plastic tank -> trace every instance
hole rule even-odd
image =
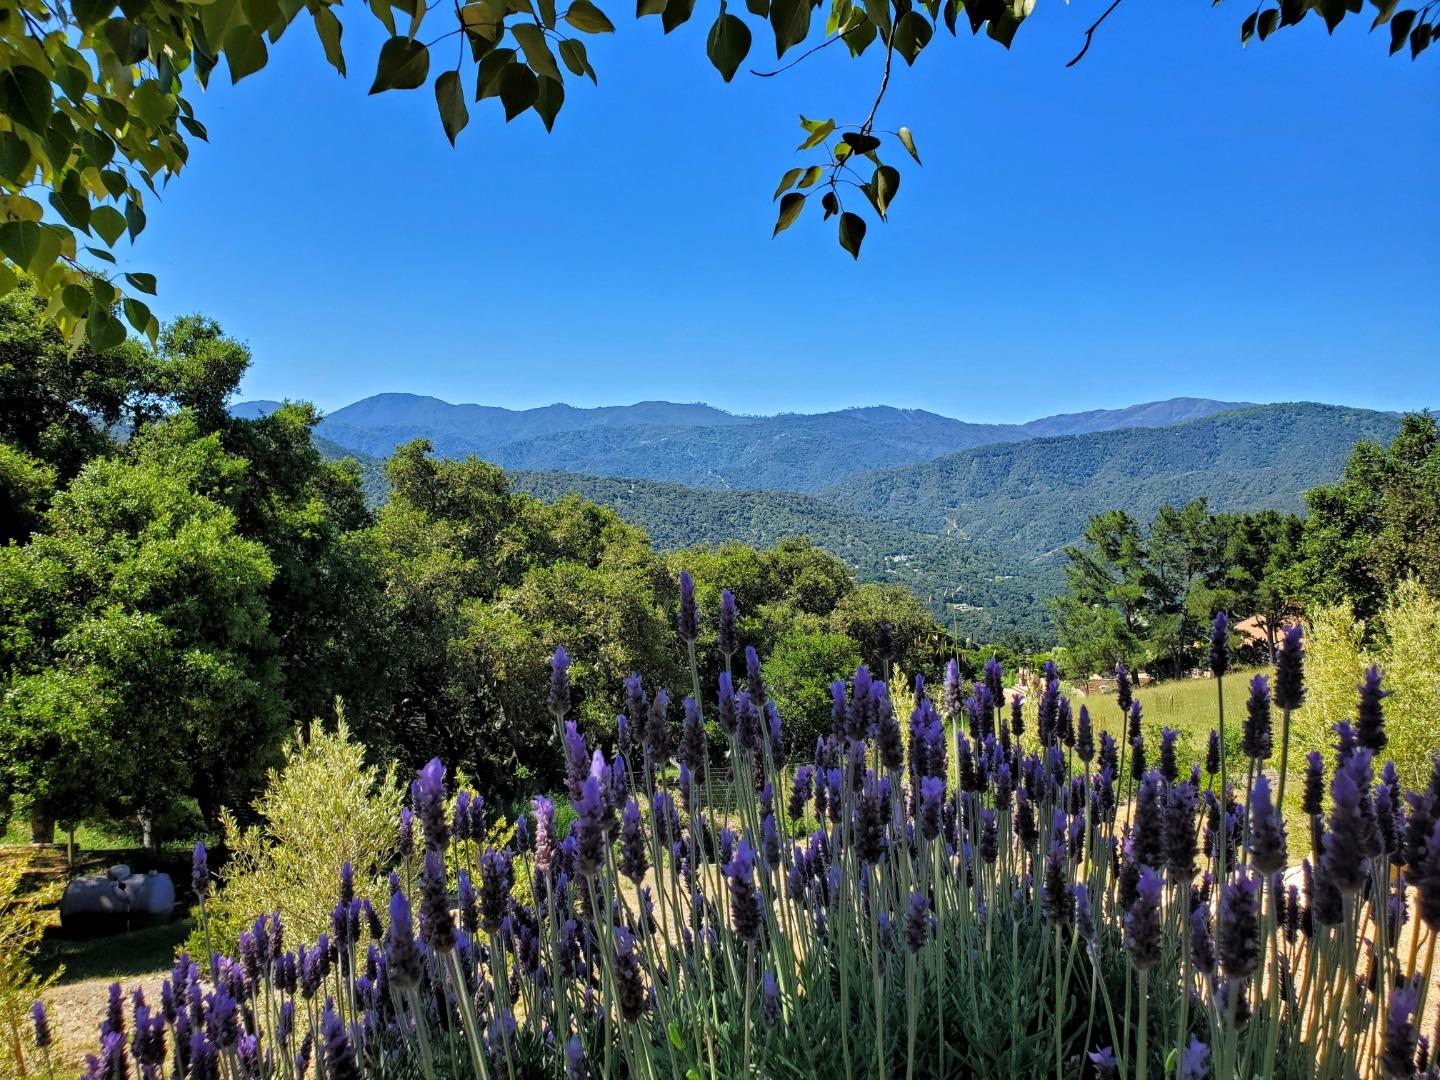
[[[83,876],[72,879],[67,885],[60,902],[61,927],[70,932],[113,933],[139,926],[167,921],[173,913],[176,897],[174,884],[169,875],[153,871],[142,875],[131,873],[129,867],[116,866],[106,875]]]

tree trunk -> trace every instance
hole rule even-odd
[[[38,810],[31,813],[31,845],[46,845],[54,843],[55,825],[55,819]]]

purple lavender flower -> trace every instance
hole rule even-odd
[[[1017,691],[1011,696],[1011,729],[1017,742],[1022,738],[1025,727],[1023,711],[1024,699],[1023,695]]]
[[[1242,749],[1246,756],[1256,762],[1267,760],[1271,755],[1273,747],[1273,728],[1270,686],[1267,676],[1257,674],[1251,680],[1245,721],[1242,726]]]
[[[737,702],[730,673],[726,671],[719,674],[718,682],[717,712],[722,729],[729,735],[736,735],[738,727]]]
[[[1210,1073],[1209,1065],[1210,1047],[1191,1034],[1188,1044],[1182,1051],[1178,1067],[1177,1080],[1208,1080]]]
[[[998,813],[993,809],[986,807],[981,809],[979,813],[980,827],[980,857],[986,863],[992,865],[998,860]]]
[[[203,901],[209,890],[209,873],[207,852],[203,842],[197,842],[194,849],[192,863],[192,886],[197,898]]]
[[[1124,918],[1125,929],[1124,946],[1130,955],[1133,966],[1138,970],[1147,970],[1159,962],[1161,933],[1160,905],[1163,888],[1160,877],[1148,866],[1141,866],[1136,888],[1136,895]]]
[[[1382,689],[1382,674],[1378,666],[1373,665],[1365,671],[1364,680],[1357,688],[1359,692],[1359,705],[1355,729],[1357,744],[1377,754],[1384,749],[1388,741],[1385,726],[1383,699],[1389,696],[1391,692]]]
[[[1209,731],[1205,764],[1205,771],[1207,775],[1213,778],[1221,772],[1221,745],[1218,731],[1213,728]]]
[[[1171,786],[1165,796],[1163,829],[1166,867],[1173,881],[1177,880],[1188,884],[1197,873],[1196,860],[1197,856],[1195,818],[1199,800],[1197,791],[1191,782],[1187,781]]]
[[[648,866],[645,837],[641,822],[641,813],[638,803],[633,797],[627,801],[622,815],[620,837],[620,855],[619,872],[638,885],[647,872]]]
[[[1433,932],[1440,931],[1440,823],[1436,823],[1425,843],[1424,852],[1419,861],[1411,865],[1411,878],[1418,892],[1417,912],[1420,918]]]
[[[1093,759],[1095,752],[1095,746],[1092,722],[1086,706],[1082,704],[1078,712],[1075,740],[1075,749],[1076,755],[1083,762],[1087,764]]]
[[[579,873],[586,877],[593,877],[604,856],[605,821],[607,809],[599,777],[590,774],[582,783],[580,797],[573,803],[576,816],[573,825],[578,846],[576,868]]]
[[[767,1027],[774,1027],[780,1021],[780,993],[774,971],[767,970],[762,973],[761,981],[762,1003],[762,1016]]]
[[[1057,927],[1069,927],[1073,916],[1073,898],[1067,873],[1068,867],[1065,846],[1062,839],[1053,841],[1045,857],[1042,887],[1042,908],[1047,919]],[[1063,822],[1063,814],[1057,811],[1057,821]]]
[[[327,1075],[332,1080],[361,1080],[362,1076],[350,1038],[343,1023],[332,1007],[327,1006],[322,1017],[322,1031],[325,1042],[324,1053]]]
[[[430,849],[425,856],[421,881],[420,922],[422,935],[428,947],[434,952],[449,952],[455,945],[455,928],[448,898],[444,865],[440,853]]]
[[[1176,747],[1179,734],[1177,730],[1167,727],[1161,727],[1161,741],[1159,755],[1159,769],[1167,784],[1173,785],[1177,780],[1179,773],[1176,755]]]
[[[1275,681],[1273,695],[1274,706],[1283,710],[1295,710],[1303,704],[1305,693],[1303,674],[1303,633],[1299,623],[1285,628],[1281,644],[1275,659]]]
[[[757,708],[762,708],[768,699],[761,673],[761,664],[757,653],[753,646],[747,645],[744,651],[746,666],[746,685],[750,698],[755,704]]]
[[[855,849],[862,862],[873,865],[879,861],[885,846],[886,803],[888,792],[888,782],[884,780],[877,781],[873,771],[867,771],[855,812]]]
[[[698,614],[692,577],[688,572],[682,571],[679,576],[680,600],[678,619],[678,630],[680,638],[692,646],[698,637]]]
[[[742,839],[736,848],[733,857],[722,869],[728,881],[731,897],[731,915],[733,927],[737,936],[744,941],[753,943],[758,939],[761,922],[760,900],[754,881],[755,851],[748,842]]]
[[[1407,1080],[1415,1075],[1415,1064],[1418,1045],[1418,1031],[1412,1019],[1418,1000],[1413,989],[1406,987],[1392,990],[1388,1004],[1381,1062],[1385,1075],[1400,1080]]]
[[[481,886],[479,899],[480,927],[485,933],[493,935],[499,932],[509,906],[513,879],[512,859],[508,850],[496,850],[492,848],[485,850],[480,859]]]
[[[569,676],[570,660],[564,647],[557,647],[550,661],[551,674],[548,706],[551,712],[559,720],[564,720],[570,715],[572,706],[571,690]]]
[[[1368,875],[1369,861],[1366,854],[1374,824],[1367,816],[1362,805],[1362,793],[1368,791],[1370,750],[1357,748],[1344,765],[1337,769],[1331,782],[1331,812],[1321,862],[1326,874],[1343,894],[1354,894],[1364,885]]]
[[[1094,1067],[1098,1076],[1107,1080],[1116,1076],[1118,1067],[1117,1059],[1111,1047],[1104,1047],[1086,1054]]]
[[[1214,941],[1211,932],[1208,908],[1202,905],[1197,907],[1191,912],[1189,920],[1190,949],[1191,959],[1197,971],[1203,975],[1213,975],[1216,967],[1216,958]]]
[[[718,647],[728,661],[738,649],[738,641],[736,635],[737,609],[733,594],[729,588],[722,590],[720,615],[718,623]]]
[[[1256,778],[1250,801],[1251,823],[1249,837],[1249,848],[1254,866],[1263,875],[1267,877],[1284,869],[1287,863],[1287,841],[1284,817],[1272,803],[1268,778],[1263,773]]]
[[[921,832],[926,840],[934,840],[939,834],[942,825],[943,807],[945,796],[945,781],[939,777],[927,776],[920,779],[920,797],[917,807],[917,811]]]
[[[1312,816],[1323,814],[1324,772],[1323,758],[1319,750],[1311,750],[1306,757],[1306,769],[1303,780],[1302,797],[1302,812]]]
[[[408,861],[414,851],[413,818],[413,813],[409,807],[401,809],[397,835],[396,850],[401,859]]]
[[[565,1045],[564,1051],[566,1063],[566,1080],[589,1080],[590,1073],[579,1037],[572,1036]]]
[[[41,1051],[48,1049],[52,1042],[52,1035],[45,1006],[42,1001],[37,1000],[33,1003],[31,1011],[36,1045]]]
[[[614,967],[621,1015],[628,1021],[636,1021],[648,1008],[648,992],[643,982],[633,933],[623,927],[616,927],[614,931],[615,946]]]
[[[555,807],[553,801],[543,796],[537,796],[531,799],[532,815],[534,820],[535,864],[536,873],[547,876],[555,862],[558,847],[555,829]]]
[[[929,910],[929,900],[923,893],[911,891],[909,898],[905,932],[907,946],[912,954],[920,952],[928,939],[930,927]]]
[[[1223,970],[1231,979],[1242,980],[1254,974],[1260,964],[1259,878],[1248,874],[1242,874],[1229,882],[1221,884],[1217,924],[1217,950]]]
[[[1115,670],[1115,688],[1117,704],[1122,713],[1128,712],[1132,701],[1132,685],[1129,673],[1124,663],[1117,663]]]
[[[1227,614],[1223,610],[1216,613],[1209,640],[1209,666],[1213,675],[1218,678],[1224,676],[1228,670],[1230,658],[1229,641],[1229,622]]]
[[[385,956],[386,966],[391,984],[401,991],[411,990],[418,986],[423,974],[423,959],[415,940],[411,917],[410,903],[403,892],[397,892],[391,896],[389,908],[389,924],[385,940]]]
[[[427,849],[443,854],[449,842],[445,806],[446,801],[445,768],[438,758],[433,758],[420,770],[411,786],[411,798],[415,814],[421,824],[422,833]]]

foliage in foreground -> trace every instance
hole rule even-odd
[[[229,811],[222,812],[223,839],[229,857],[219,875],[220,888],[209,901],[207,926],[192,936],[191,946],[204,956],[212,946],[233,952],[239,933],[258,911],[282,910],[292,931],[311,939],[327,928],[332,901],[330,880],[337,865],[349,865],[357,897],[384,905],[383,878],[393,853],[392,824],[401,804],[393,766],[383,771],[365,763],[365,748],[352,740],[342,714],[332,732],[323,729],[318,721],[286,748],[283,767],[270,770],[265,789],[252,806],[258,824],[243,828]]]
[[[1151,745],[1122,670],[1117,702],[1133,740],[1124,749],[1063,697],[1051,666],[1033,713],[1007,697],[998,663],[970,688],[950,668],[936,706],[918,681],[907,741],[886,686],[862,667],[834,689],[833,728],[806,764],[789,765],[781,725],[753,648],[740,658],[728,595],[720,623],[725,666],[712,707],[728,750],[729,776],[708,769],[701,704],[687,698],[677,732],[666,692],[627,680],[628,716],[610,756],[592,747],[570,716],[569,658],[554,656],[549,702],[576,817],[562,839],[551,801],[538,797],[513,846],[473,853],[485,819],[463,795],[452,803],[438,759],[419,771],[397,831],[396,867],[421,866],[418,882],[392,875],[388,926],[368,922],[345,874],[326,935],[291,948],[282,909],[242,934],[238,958],[215,957],[208,991],[199,965],[182,956],[157,1005],[139,1000],[128,1018],[117,986],[91,1075],[117,1076],[127,1055],[155,1076],[166,1059],[192,1076],[355,1076],[934,1076],[1319,1077],[1439,1075],[1419,1034],[1440,923],[1440,763],[1426,789],[1402,793],[1391,765],[1374,774],[1386,737],[1379,675],[1365,680],[1354,719],[1336,717],[1334,763],[1312,753],[1303,776],[1288,777],[1283,762],[1304,689],[1301,632],[1287,631],[1273,682],[1256,677],[1244,719],[1220,713],[1206,762],[1182,771],[1169,728]],[[1287,874],[1286,785],[1311,822],[1312,852],[1299,881]],[[1239,726],[1249,764],[1242,782],[1219,752],[1227,724]],[[1220,680],[1230,667],[1225,616],[1212,631],[1210,669]],[[693,647],[698,625],[688,577],[682,580],[680,636]],[[196,848],[195,882],[203,895],[208,879],[203,848]],[[1277,749],[1281,766],[1274,784],[1264,768]]]
[[[27,1015],[36,996],[59,977],[58,971],[43,979],[36,975],[31,965],[43,931],[45,901],[53,898],[24,893],[21,888],[25,867],[23,859],[0,859],[0,1065],[20,1073],[25,1057],[25,1045],[28,1040]]]

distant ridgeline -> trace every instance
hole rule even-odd
[[[1338,477],[1357,440],[1389,441],[1400,427],[1396,414],[1310,403],[1240,406],[1193,398],[1005,425],[969,424],[923,412],[880,407],[814,415],[746,418],[704,406],[657,402],[588,411],[561,405],[521,412],[383,394],[339,410],[320,423],[316,441],[327,457],[356,456],[372,502],[384,499],[383,456],[399,442],[428,437],[446,455],[476,454],[507,467],[517,488],[551,501],[572,493],[613,507],[665,551],[732,540],[766,547],[785,536],[803,535],[850,563],[860,580],[904,583],[931,606],[942,623],[977,640],[1049,642],[1053,637],[1044,600],[1063,590],[1062,549],[1078,540],[1090,515],[1120,506],[1144,522],[1159,508],[1206,496],[1212,511],[1303,510],[1302,492]],[[236,412],[261,413],[273,403],[245,403]]]

